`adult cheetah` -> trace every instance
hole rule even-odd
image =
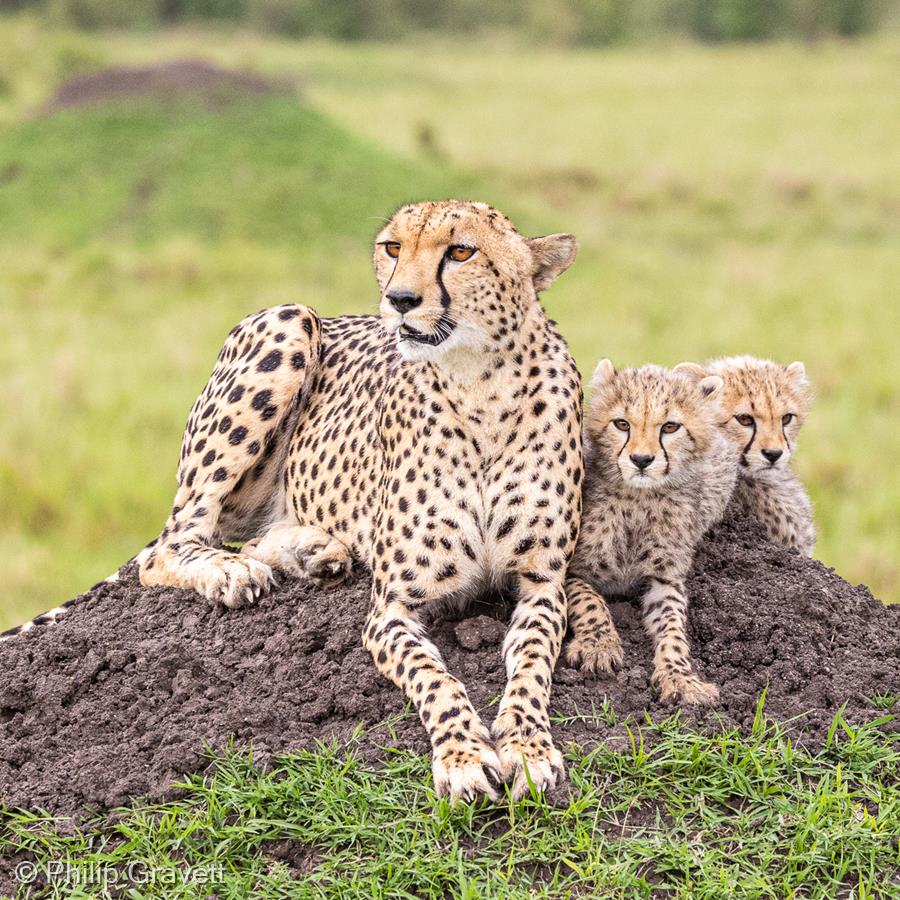
[[[362,637],[379,670],[411,698],[432,741],[434,789],[454,801],[484,795],[496,798],[496,781],[512,782],[513,796],[554,785],[563,761],[551,739],[547,709],[551,677],[566,627],[565,572],[579,532],[582,470],[580,378],[566,345],[544,313],[536,296],[572,263],[578,247],[572,234],[525,239],[500,212],[483,203],[448,201],[402,207],[377,236],[373,253],[382,315],[321,318],[311,309],[287,304],[249,316],[230,332],[208,383],[191,411],[183,440],[174,508],[157,542],[144,556],[140,570],[142,584],[185,587],[230,607],[253,601],[273,583],[273,569],[327,583],[346,577],[355,559],[373,572],[371,607]],[[492,586],[514,590],[518,599],[503,647],[508,683],[491,730],[485,728],[460,681],[450,674],[416,616],[423,605],[441,598],[466,598]],[[241,553],[223,546],[244,541]]]

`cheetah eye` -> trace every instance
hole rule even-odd
[[[627,420],[621,419],[617,419],[613,420],[614,426],[619,430],[625,432],[630,430],[630,425]]]
[[[666,434],[671,434],[677,431],[682,427],[680,423],[670,421],[663,424],[661,428],[661,431]]]
[[[388,241],[383,244],[386,254],[390,257],[395,259],[399,257],[401,246],[399,242]]]
[[[787,426],[795,417],[793,413],[788,413],[782,416],[782,425]]]
[[[462,245],[451,245],[448,249],[447,254],[448,258],[456,262],[463,262],[471,258],[476,252],[476,248]]]
[[[742,426],[749,427],[753,426],[755,423],[754,419],[751,415],[747,414],[740,414],[735,416],[736,419]]]

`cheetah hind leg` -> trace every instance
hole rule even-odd
[[[310,581],[320,586],[330,586],[338,584],[348,578],[352,567],[352,557],[344,545],[321,528],[290,523],[281,523],[272,526],[265,534],[245,544],[241,552],[274,569]]]
[[[140,565],[140,580],[144,586],[170,586],[195,591],[209,600],[230,607],[253,603],[272,585],[272,568],[247,554],[229,552],[222,546],[253,538],[259,533],[259,523],[267,518],[282,475],[285,454],[302,408],[303,397],[320,354],[320,322],[315,312],[305,307],[286,305],[259,312],[242,320],[227,337],[208,382],[192,408],[184,433],[178,473],[178,488],[167,524]]]

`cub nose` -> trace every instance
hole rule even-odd
[[[410,291],[395,290],[390,292],[386,295],[388,300],[395,310],[402,314],[404,314],[422,303],[422,297]]]
[[[634,465],[641,471],[645,470],[653,461],[656,457],[654,455],[644,454],[630,454],[629,458]]]
[[[764,457],[773,465],[783,454],[783,451],[779,449],[762,449],[761,452]]]

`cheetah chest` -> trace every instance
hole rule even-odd
[[[559,454],[560,438],[527,429],[518,413],[504,416],[502,410],[488,423],[473,416],[461,416],[457,405],[436,397],[427,402],[424,416],[417,411],[397,412],[396,424],[387,417],[381,518],[378,524],[373,567],[401,584],[408,600],[427,600],[458,592],[475,593],[488,587],[502,585],[513,573],[539,567],[555,554],[562,558],[570,523],[573,487],[553,473]]]

